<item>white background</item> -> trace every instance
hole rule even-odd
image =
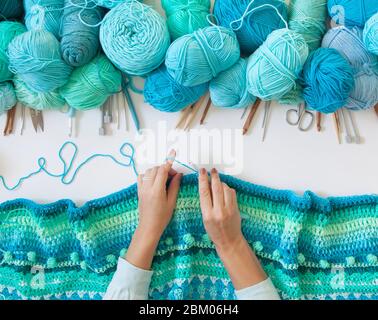
[[[372,110],[354,113],[361,134],[365,140],[363,145],[338,145],[331,116],[326,117],[323,123],[324,131],[320,133],[316,132],[315,127],[308,133],[299,132],[297,128],[288,126],[284,120],[287,107],[274,104],[268,130],[266,141],[261,143],[263,107],[261,107],[253,123],[253,127],[248,136],[244,138],[244,155],[240,162],[243,166],[243,171],[238,177],[245,180],[275,188],[291,189],[299,193],[311,190],[323,196],[328,196],[378,193],[378,119]],[[119,167],[107,160],[98,159],[86,166],[79,174],[75,182],[69,186],[62,185],[57,179],[53,179],[43,174],[35,177],[25,183],[17,191],[7,192],[0,184],[0,201],[22,197],[45,203],[68,197],[80,204],[88,200],[120,190],[135,182],[135,177],[131,170]],[[16,119],[16,133],[8,137],[0,136],[0,175],[4,176],[10,185],[15,183],[18,178],[36,168],[36,162],[39,156],[44,156],[48,159],[50,171],[62,170],[57,158],[57,152],[62,144],[67,140],[68,122],[66,115],[58,111],[44,112],[45,124],[45,133],[35,134],[27,111],[26,129],[23,136],[19,135],[20,119]],[[110,153],[116,155],[121,144],[126,141],[134,143],[136,133],[129,116],[129,132],[125,131],[123,115],[121,119],[121,131],[114,124],[112,136],[99,137],[100,113],[98,109],[87,112],[78,114],[77,123],[77,137],[71,140],[79,145],[78,161],[82,160],[94,153]],[[166,120],[168,129],[174,129],[179,114],[163,114],[143,103],[143,97],[133,94],[143,128],[156,130],[159,121]],[[205,128],[224,128],[241,129],[244,121],[240,120],[241,110],[223,110],[212,108],[209,112]],[[157,164],[164,160],[163,156],[157,155],[150,162],[139,166],[141,171],[149,165]],[[180,150],[180,145],[177,149],[179,160],[186,161],[186,150]],[[5,115],[0,120],[0,129],[3,130],[5,123]],[[159,136],[160,141],[165,141],[165,136]],[[211,151],[201,150],[201,155],[207,157],[203,153]],[[199,126],[199,114],[195,126]],[[209,169],[212,165],[206,164]]]

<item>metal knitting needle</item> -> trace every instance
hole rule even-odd
[[[265,140],[268,124],[270,118],[271,110],[271,101],[267,101],[265,104],[265,110],[263,124],[263,131],[262,142],[266,141]]]
[[[110,107],[110,101],[111,97],[109,97],[105,103],[104,106],[104,117],[103,121],[106,125],[107,124],[111,123],[111,119],[110,110],[109,105]]]
[[[116,96],[116,100],[117,116],[117,130],[120,130],[120,101],[119,92]]]
[[[345,114],[346,111],[343,109],[341,109],[341,113],[340,113],[342,120],[343,120],[346,133],[346,142],[349,144],[354,142],[354,137],[352,136],[348,121],[348,120]]]
[[[71,137],[72,137],[73,133],[74,121],[74,119],[76,115],[76,110],[73,108],[71,106],[68,112],[69,122],[69,127],[68,136]]]
[[[26,109],[22,104],[20,105],[21,109],[21,122],[20,135],[23,135],[23,133],[25,125],[25,109]]]
[[[340,130],[340,126],[339,119],[337,111],[334,114],[333,112],[333,116],[335,128],[338,141],[339,144],[341,144]]]
[[[105,106],[103,106],[105,105],[101,106],[101,127],[99,129],[99,135],[104,136],[106,132],[105,129],[105,120],[104,122],[105,114]]]
[[[361,136],[360,136],[358,128],[353,115],[352,116],[352,112],[348,109],[346,109],[346,113],[349,117],[351,122],[355,137],[354,137],[356,145],[357,144],[361,144],[363,141]]]
[[[244,109],[240,119],[243,119],[247,113],[249,106],[248,106],[245,108]]]

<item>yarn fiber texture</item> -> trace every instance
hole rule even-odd
[[[241,57],[232,67],[222,72],[210,82],[209,89],[212,103],[218,107],[231,108],[235,109],[240,108],[245,108],[254,103],[256,98],[248,92],[247,87],[246,70],[247,72],[247,60]]]
[[[9,61],[7,53],[8,46],[13,39],[24,32],[26,32],[26,28],[19,22],[4,21],[0,23],[0,82],[11,80],[13,77],[13,73],[9,69]]]
[[[247,82],[248,89],[251,94],[264,100],[278,100],[286,94],[296,87],[296,81],[299,76],[305,62],[308,56],[308,47],[304,39],[300,34],[288,29],[280,29],[272,32],[267,39],[253,55],[249,59],[247,69]]]
[[[196,31],[190,35],[186,35],[174,41],[169,48],[167,52],[165,63],[168,71],[174,79],[176,81],[185,86],[196,86],[210,81],[221,72],[229,68],[238,61],[240,54],[240,48],[236,36],[232,30],[222,27],[211,26]]]
[[[126,73],[139,76],[147,74],[161,65],[164,61],[165,55],[170,43],[170,37],[167,25],[162,16],[150,7],[141,3],[134,1],[121,4],[115,9],[107,13],[100,28],[100,39],[104,52],[117,68]]]
[[[378,12],[378,1],[374,0],[328,0],[328,11],[331,18],[338,24],[346,25],[350,27],[357,26],[363,28],[367,20],[373,15]]]
[[[162,6],[166,13],[167,17],[167,23],[170,34],[172,39],[174,40],[184,35],[192,33],[197,30],[205,27],[209,25],[207,20],[207,16],[210,10],[210,0],[161,0]]]
[[[274,8],[270,7],[263,7],[246,15],[242,21],[237,23],[231,23],[241,18],[252,0],[216,0],[214,6],[214,13],[220,25],[227,28],[233,27],[236,34],[240,45],[241,52],[245,55],[249,56],[251,54],[265,41],[269,34],[275,30],[280,29],[285,27],[285,23],[277,14]],[[285,20],[287,20],[287,7],[284,1],[278,0],[254,0],[252,4],[250,5],[249,10],[255,9],[263,5],[271,5],[275,7]],[[238,27],[241,25],[240,30]]]
[[[182,86],[173,79],[167,71],[164,65],[163,65],[148,76],[145,82],[144,91],[144,100],[159,111],[168,112],[177,112],[194,103],[200,99],[200,97],[204,95],[208,89],[208,83],[202,84],[197,86],[189,87]]]
[[[376,55],[378,55],[378,12],[370,18],[367,22],[364,29],[363,33],[363,37],[364,43],[367,49],[372,53]]]
[[[228,176],[222,176],[221,180],[237,191],[237,200],[242,216],[242,230],[248,244],[255,252],[267,274],[272,280],[282,299],[333,299],[378,299],[378,288],[376,284],[378,263],[377,255],[378,249],[378,197],[374,195],[322,198],[308,191],[301,197],[290,191],[280,191],[256,185]],[[102,299],[115,271],[118,257],[125,254],[138,223],[138,206],[137,187],[134,185],[124,190],[101,199],[90,201],[78,208],[71,200],[61,200],[57,203],[40,205],[28,200],[19,199],[0,204],[0,294],[6,299]],[[160,240],[152,265],[153,273],[149,291],[149,299],[235,299],[235,289],[203,226],[198,190],[198,175],[189,175],[182,178],[174,216]],[[30,270],[34,265],[43,268],[47,286],[37,287],[30,280]],[[331,285],[335,280],[335,269],[344,270],[343,277],[345,288]]]
[[[9,82],[2,82],[4,83],[0,83],[0,115],[1,115],[11,108],[16,105],[17,101],[13,85]]]
[[[93,59],[91,62],[81,67],[75,69],[66,85],[60,88],[60,93],[70,107],[80,110],[85,110],[97,108],[103,105],[110,95],[117,93],[120,89],[121,83],[121,75],[120,71],[116,69],[105,55],[101,54]]]
[[[97,5],[103,7],[111,9],[122,3],[127,2],[133,1],[131,0],[93,0]]]
[[[310,55],[304,66],[302,78],[303,94],[305,100],[309,108],[324,113],[332,113],[345,106],[349,96],[354,87],[354,73],[352,68],[348,62],[337,50],[329,48],[319,48]]]
[[[31,90],[38,92],[49,92],[64,85],[68,80],[73,67],[67,65],[61,57],[60,44],[53,34],[47,31],[39,30],[26,32],[14,38],[8,47],[9,67],[12,72],[18,74],[20,78],[24,81]]]
[[[0,3],[0,21],[5,20],[17,18],[21,17],[23,14],[24,9],[23,8],[23,0],[1,0]]]

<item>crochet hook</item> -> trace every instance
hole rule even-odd
[[[186,120],[191,111],[191,109],[193,105],[189,105],[181,111],[181,115],[178,122],[177,123],[175,128],[178,129],[180,129]]]
[[[207,115],[212,103],[210,96],[209,99],[203,113],[200,121],[200,125],[203,125],[205,121]]]
[[[378,117],[378,102],[374,107],[375,112]]]
[[[322,114],[320,112],[316,112],[316,116],[317,130],[319,132],[321,132],[322,128],[321,121],[322,123]]]
[[[207,96],[208,95],[204,95],[195,103],[186,121],[186,123],[184,127],[184,130],[190,130],[191,125],[193,122],[196,116],[204,101]],[[208,99],[210,99],[209,97]]]
[[[340,144],[341,144],[340,128],[339,117],[337,111],[333,114],[334,123],[337,137],[339,145]]]
[[[258,97],[255,102],[251,108],[250,112],[246,121],[243,127],[243,135],[246,135],[249,130],[250,127],[254,117],[258,109],[261,102],[261,101]]]
[[[23,133],[25,125],[25,112],[26,108],[22,105],[20,105],[21,109],[21,122],[20,135],[23,135]]]
[[[70,107],[68,112],[69,122],[69,127],[68,136],[71,137],[72,137],[73,133],[74,123],[74,119],[76,115],[76,110],[74,108]]]
[[[16,106],[13,106],[12,108],[7,111],[7,115],[6,124],[4,131],[4,136],[6,136],[12,133],[13,132],[14,122],[16,110]]]

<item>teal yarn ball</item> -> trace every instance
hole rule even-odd
[[[167,52],[165,63],[168,71],[175,80],[185,86],[196,86],[208,82],[217,76],[221,72],[229,68],[238,61],[240,54],[240,48],[235,34],[232,30],[222,27],[211,26],[198,30],[191,34],[179,38],[172,43]]]
[[[164,65],[163,65],[148,76],[145,82],[144,93],[144,98],[146,102],[159,111],[168,112],[177,112],[194,103],[204,95],[208,89],[208,85],[207,83],[191,87],[186,87],[181,85],[174,80],[167,71]]]
[[[327,0],[291,0],[289,7],[289,28],[294,31],[295,31],[303,36],[309,48],[310,53],[320,47],[322,38],[326,31],[327,7]]]
[[[209,25],[207,19],[210,9],[210,0],[161,0],[162,6],[166,13],[167,17],[167,23],[170,34],[172,39],[174,40],[184,35],[192,33],[197,30],[205,27]]]
[[[135,1],[131,1],[119,5],[114,9],[107,13],[100,28],[100,42],[105,53],[116,67],[127,74],[140,76],[145,75],[152,71],[161,65],[164,60],[166,52],[170,43],[170,37],[166,23],[162,16],[151,7]]]
[[[9,82],[2,82],[4,83],[0,83],[0,115],[4,113],[16,105],[17,101],[16,96],[13,85]]]
[[[287,7],[284,1],[278,0],[237,0],[216,0],[214,6],[214,14],[221,26],[234,29],[240,45],[241,52],[248,56],[254,52],[266,39],[271,32],[285,27],[285,23],[279,16],[274,8],[278,11],[285,20],[287,20]],[[244,14],[247,8],[250,13],[243,17]]]
[[[57,39],[50,32],[42,30],[35,30],[26,32],[14,38],[8,47],[9,67],[12,72],[18,74],[20,78],[24,81],[31,90],[38,92],[49,92],[64,85],[67,82],[72,71],[72,67],[68,66],[61,57],[60,49],[60,45]]]
[[[370,18],[367,22],[364,28],[363,35],[363,37],[364,43],[367,49],[368,50],[372,53],[376,55],[378,55],[378,12]]]
[[[93,0],[97,5],[103,7],[111,9],[122,3],[126,2],[127,1],[129,2],[133,0]]]
[[[61,16],[62,18],[64,4],[64,0],[24,0],[25,14],[25,23],[28,30],[37,30],[42,29],[50,32],[58,39],[60,38]]]
[[[96,57],[89,63],[74,70],[68,82],[60,89],[60,93],[70,107],[79,110],[87,110],[101,107],[105,103],[109,96],[119,92],[121,85],[121,75],[120,71],[116,69],[105,55],[101,54]]]
[[[90,1],[87,5],[86,9],[81,8],[83,0],[65,0],[65,6],[62,17],[61,31],[62,35],[60,43],[62,56],[66,63],[74,67],[81,66],[91,61],[97,54],[100,48],[99,37],[99,26],[95,26],[101,22],[104,12],[102,8],[96,7],[94,3]]]
[[[11,19],[20,18],[23,14],[24,9],[23,8],[23,0],[1,0],[0,3],[0,21],[3,20],[7,20]]]
[[[254,103],[256,98],[248,92],[246,75],[247,69],[247,60],[241,57],[232,67],[222,72],[210,82],[209,89],[212,103],[218,107],[238,109],[236,108],[245,108]]]
[[[17,36],[25,32],[26,32],[26,28],[21,23],[17,22],[4,21],[0,23],[0,82],[11,80],[13,77],[13,73],[9,69],[9,61],[7,53],[8,46],[13,39]]]
[[[367,20],[376,13],[378,12],[378,1],[374,0],[328,0],[328,11],[330,16],[337,24],[341,24],[350,27],[357,26],[363,28]]]
[[[58,89],[53,90],[49,92],[44,92],[44,93],[32,91],[20,78],[17,74],[13,80],[14,85],[17,98],[17,100],[25,106],[36,110],[57,109],[64,107],[65,103],[64,98],[60,94]]]
[[[288,29],[279,29],[271,33],[266,40],[255,53],[250,56],[247,68],[247,83],[248,89],[251,94],[264,100],[278,100],[292,90],[296,88],[296,81],[298,78],[309,53],[307,44],[301,35]]]
[[[309,108],[324,113],[333,113],[346,105],[349,96],[354,87],[354,73],[352,68],[348,62],[337,50],[328,48],[319,48],[310,55],[304,66],[301,80],[303,87],[303,96]]]

